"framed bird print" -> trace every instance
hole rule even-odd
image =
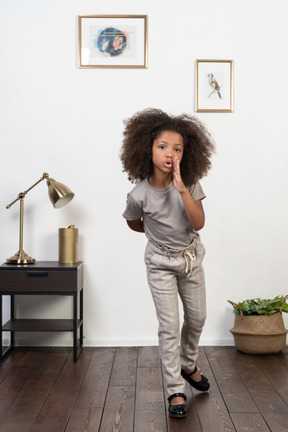
[[[233,112],[233,60],[196,60],[196,112]]]
[[[147,68],[147,15],[86,15],[84,16],[78,16],[78,68]]]

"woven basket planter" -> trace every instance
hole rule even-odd
[[[284,325],[281,309],[281,307],[279,312],[269,315],[243,315],[242,309],[240,309],[240,315],[235,315],[234,327],[229,331],[233,334],[235,346],[239,351],[250,354],[270,354],[282,351],[286,345],[286,337],[288,332]],[[227,301],[236,309],[237,304],[229,300]]]
[[[284,325],[282,314],[283,313],[279,312],[271,315],[235,315],[234,327],[229,331],[233,334],[235,346],[239,351],[250,354],[270,354],[279,352],[285,348],[287,331]]]

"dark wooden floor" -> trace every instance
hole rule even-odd
[[[40,431],[45,432],[186,432],[253,432],[288,432],[288,350],[276,355],[262,356],[245,355],[237,351],[232,347],[201,347],[199,361],[201,368],[210,380],[211,386],[209,393],[201,393],[193,390],[187,385],[189,415],[186,419],[176,420],[167,417],[167,405],[163,390],[161,369],[157,347],[126,347],[122,348],[84,348],[77,363],[73,363],[71,348],[43,348],[31,349],[17,348],[4,358],[0,366],[0,432]]]

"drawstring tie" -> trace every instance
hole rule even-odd
[[[196,259],[196,258],[195,254],[191,253],[189,250],[185,250],[184,252],[185,264],[186,262],[185,267],[186,277],[188,277],[191,275],[193,267],[193,263]],[[190,267],[189,265],[190,263]]]

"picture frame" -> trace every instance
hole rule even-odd
[[[147,68],[147,23],[148,19],[147,15],[78,15],[78,68]]]
[[[233,85],[234,64],[233,60],[198,60],[196,62],[196,112],[233,112]]]

